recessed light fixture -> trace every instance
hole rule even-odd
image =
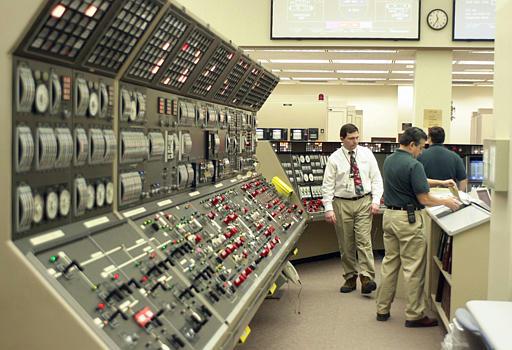
[[[412,76],[413,72],[414,71],[391,71],[391,74],[411,74]]]
[[[394,63],[397,64],[415,64],[415,60],[395,60]]]
[[[328,49],[327,52],[334,53],[395,53],[398,51],[396,50],[374,50],[370,49],[368,50],[348,49]]]
[[[336,70],[336,73],[356,74],[386,74],[389,72],[386,70]]]
[[[453,61],[454,64],[469,65],[493,65],[496,63],[493,61],[483,61],[465,60],[459,60],[457,61]]]
[[[332,60],[333,63],[340,64],[391,64],[393,60],[388,60],[368,59],[338,59],[336,60]]]
[[[387,79],[385,78],[360,78],[357,77],[353,78],[340,78],[340,80],[358,81],[382,81]]]
[[[281,71],[289,73],[332,73],[335,71],[331,70],[323,70],[305,69],[284,69]]]
[[[338,80],[338,78],[332,77],[292,77],[293,80],[297,80],[312,81],[333,81]]]
[[[287,63],[312,64],[326,64],[330,62],[329,60],[316,59],[312,59],[308,60],[309,59],[271,59],[270,62],[273,63]]]
[[[494,72],[483,72],[465,71],[455,71],[451,73],[453,74],[451,75],[494,75]]]

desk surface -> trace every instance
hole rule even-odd
[[[466,303],[467,308],[477,322],[483,335],[492,348],[497,350],[506,349],[510,349],[512,344],[512,334],[511,330],[512,320],[512,301],[486,301],[474,300]]]

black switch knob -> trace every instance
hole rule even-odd
[[[79,263],[75,260],[73,260],[64,268],[63,273],[63,274],[67,274],[72,267],[75,266],[78,270],[83,271],[83,269]]]

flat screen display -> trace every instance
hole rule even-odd
[[[263,140],[265,138],[264,134],[264,130],[259,128],[257,128],[256,131],[256,136],[257,140]]]
[[[469,180],[483,181],[484,177],[483,172],[483,161],[481,160],[470,160],[470,167],[468,176]]]
[[[420,0],[272,0],[271,21],[271,39],[386,39],[419,40]]]
[[[487,189],[477,189],[477,195],[480,200],[484,202],[487,206],[491,207],[491,199],[489,193]]]
[[[454,40],[481,40],[483,41],[495,39],[496,21],[496,0],[454,0],[454,14],[453,37]]]
[[[272,129],[272,140],[281,140],[282,138],[282,130],[280,129]]]
[[[291,129],[291,140],[296,141],[301,141],[305,139],[305,129]]]

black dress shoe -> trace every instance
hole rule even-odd
[[[387,321],[390,317],[390,313],[382,314],[377,313],[377,316],[376,317],[377,321]]]
[[[432,319],[426,316],[422,318],[417,320],[406,320],[405,323],[405,327],[411,328],[430,327],[434,327],[438,325],[438,321],[436,319]]]
[[[354,276],[354,277],[347,279],[344,284],[340,289],[340,292],[343,293],[347,293],[351,292],[356,289],[357,277],[358,276]]]
[[[364,294],[368,294],[375,290],[376,290],[377,286],[375,282],[371,278],[366,276],[360,275],[361,285],[361,293]]]

